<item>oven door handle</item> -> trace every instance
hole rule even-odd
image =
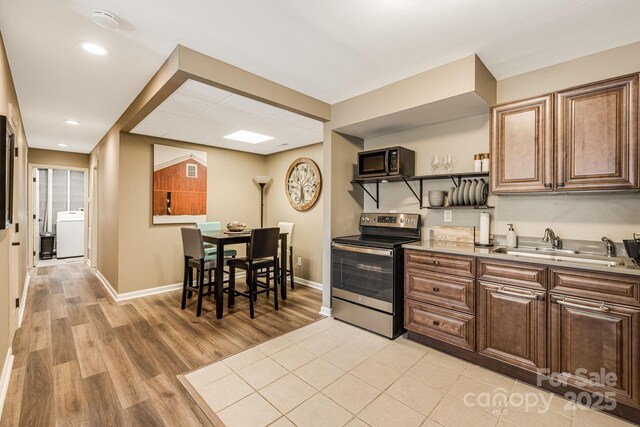
[[[374,255],[388,257],[393,257],[393,250],[374,249],[363,247],[347,245],[332,243],[332,249],[340,250],[348,252],[352,252],[359,253]]]

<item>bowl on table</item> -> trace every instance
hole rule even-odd
[[[246,228],[246,224],[237,222],[238,221],[234,221],[232,222],[227,224],[227,229],[232,232],[240,232],[245,230]]]

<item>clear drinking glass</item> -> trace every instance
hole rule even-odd
[[[438,155],[434,155],[432,159],[432,165],[431,163],[432,170],[434,174],[437,174],[440,169],[440,159]]]
[[[445,157],[445,168],[447,172],[451,172],[453,170],[454,162],[451,153],[447,153]]]
[[[441,163],[442,169],[444,172],[448,172],[449,168],[449,159],[450,159],[447,154],[445,154],[441,156]]]

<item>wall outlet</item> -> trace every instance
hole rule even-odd
[[[302,264],[302,259],[301,257],[297,257],[297,266],[301,266]]]
[[[450,210],[444,210],[443,212],[443,216],[444,222],[452,222],[452,211]]]

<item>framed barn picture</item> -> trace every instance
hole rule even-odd
[[[187,223],[206,222],[207,191],[207,152],[154,144],[153,200],[153,224]]]
[[[12,224],[13,200],[13,183],[14,161],[14,145],[15,147],[14,134],[6,116],[0,116],[0,229],[6,229]]]

